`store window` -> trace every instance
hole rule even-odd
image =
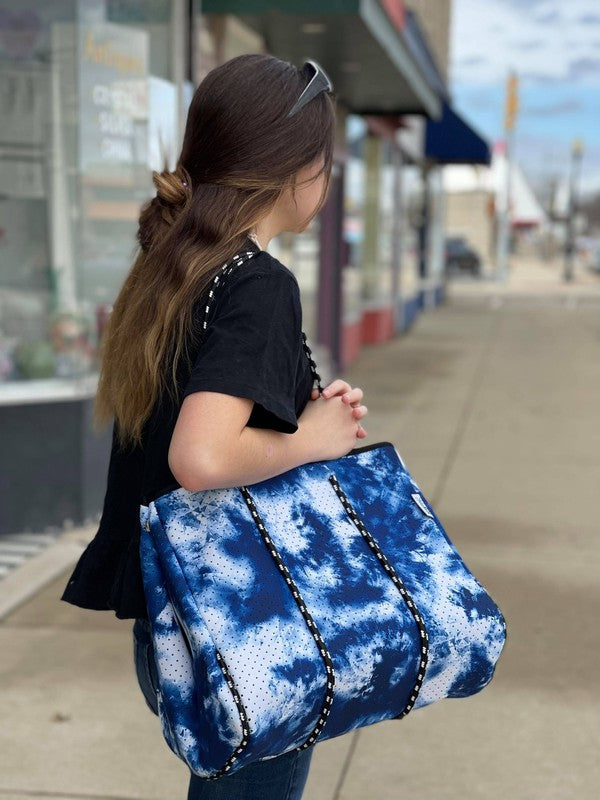
[[[367,125],[361,117],[349,114],[346,119],[346,145],[348,153],[348,159],[346,163],[343,236],[347,258],[342,274],[342,290],[343,326],[350,326],[360,323],[362,312],[362,270],[365,227],[365,192],[366,186],[365,145],[367,133]]]
[[[152,193],[151,169],[160,169],[165,160],[173,168],[178,145],[178,99],[172,72],[176,57],[186,58],[183,45],[179,56],[173,50],[172,22],[173,0],[44,0],[0,0],[0,161],[0,400],[19,388],[50,392],[85,378],[92,386],[97,369],[98,343],[111,306],[132,263],[140,207]]]

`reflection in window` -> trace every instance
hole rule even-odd
[[[174,167],[177,130],[177,92],[170,78],[171,0],[152,0],[143,3],[114,0],[67,2],[56,0],[0,0],[0,101],[3,119],[0,128],[0,385],[35,379],[71,379],[96,372],[98,343],[112,304],[133,261],[139,208],[152,193],[151,169],[161,168],[164,158]]]

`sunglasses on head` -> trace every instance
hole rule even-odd
[[[315,60],[306,60],[301,70],[305,70],[308,66],[314,73],[309,82],[287,116],[288,118],[294,115],[319,94],[323,91],[331,92],[333,89],[333,85],[330,79],[325,72]]]

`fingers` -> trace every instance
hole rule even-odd
[[[323,389],[323,397],[329,397],[347,392],[353,388],[346,382],[341,379],[337,379]]]
[[[323,396],[324,398],[341,395],[344,402],[351,405],[361,401],[363,397],[363,390],[358,387],[352,388],[347,382],[340,379],[336,379],[323,390]]]
[[[358,386],[342,395],[342,401],[347,403],[356,407],[356,403],[360,402],[363,397],[363,391]]]
[[[352,388],[347,382],[341,379],[337,379],[323,389],[322,396],[325,398],[342,395],[342,401],[351,407],[353,417],[357,420],[362,419],[368,412],[367,406],[359,404],[364,394],[362,389],[359,387]],[[360,423],[357,426],[356,438],[365,438],[367,433]],[[318,388],[312,390],[311,399],[315,399],[319,397],[319,393]]]

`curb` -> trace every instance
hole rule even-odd
[[[57,540],[21,564],[0,580],[0,621],[34,596],[69,568],[74,566],[83,551],[96,532],[97,524],[73,529],[60,535]]]

